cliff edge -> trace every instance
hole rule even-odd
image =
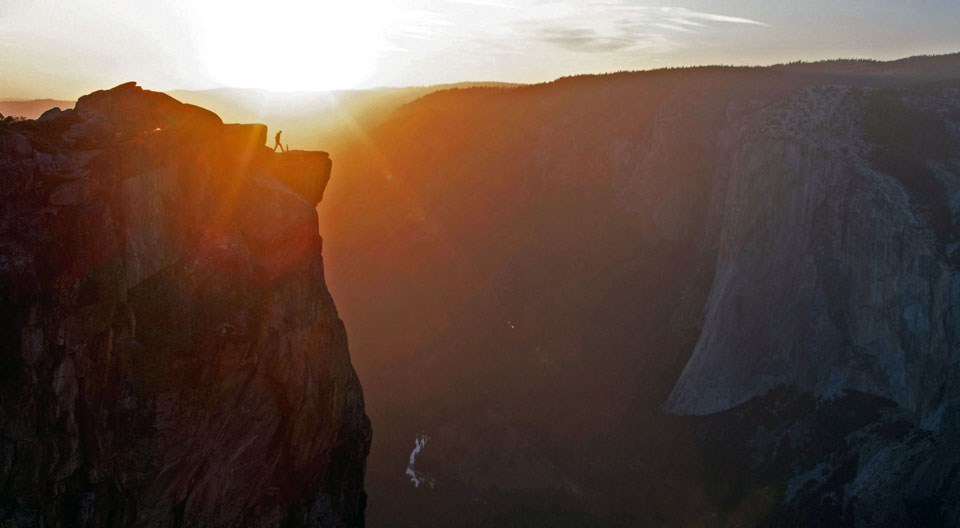
[[[363,473],[371,436],[360,385],[350,361],[345,331],[324,280],[316,209],[331,171],[325,152],[272,153],[265,145],[265,125],[225,125],[216,114],[130,83],[81,97],[74,110],[48,112],[39,119],[0,125],[0,378],[0,524],[15,526],[356,526],[363,524]]]

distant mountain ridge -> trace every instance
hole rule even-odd
[[[366,132],[386,120],[397,108],[433,92],[478,87],[510,87],[514,84],[490,82],[468,82],[425,86],[391,87],[321,92],[274,92],[252,89],[227,88],[197,91],[175,90],[167,93],[182,101],[212,109],[230,120],[243,122],[250,121],[268,122],[272,130],[283,130],[287,142],[298,148],[322,148],[335,151],[342,144],[360,139]]]
[[[55,107],[58,107],[64,110],[74,107],[75,101],[47,99],[38,99],[34,100],[0,100],[0,114],[7,116],[23,117],[29,119],[36,119],[45,111]]]
[[[378,125],[396,109],[432,92],[479,87],[511,87],[517,84],[494,82],[461,82],[426,86],[392,87],[314,92],[282,92],[228,87],[204,90],[171,90],[166,93],[181,101],[213,110],[227,120],[235,122],[267,122],[273,130],[283,130],[285,140],[295,148],[330,149],[347,142],[356,140],[355,136]],[[44,99],[28,100],[0,100],[0,114],[35,119],[48,109],[58,107],[63,110],[74,107],[75,101]]]

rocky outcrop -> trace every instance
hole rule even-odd
[[[365,502],[362,479],[371,436],[360,385],[350,362],[344,328],[325,283],[315,207],[331,172],[326,153],[275,154],[266,147],[264,125],[224,125],[216,114],[128,84],[80,98],[75,109],[47,115],[44,120],[13,123],[0,130],[0,173],[3,181],[0,229],[0,428],[0,525],[21,526],[360,526]]]

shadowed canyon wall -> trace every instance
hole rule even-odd
[[[386,526],[664,526],[956,525],[960,522],[956,417],[958,410],[957,227],[960,172],[960,65],[956,55],[885,63],[852,61],[760,68],[702,68],[568,78],[539,86],[444,91],[404,106],[362,143],[337,153],[339,175],[319,211],[327,243],[330,282],[351,333],[355,361],[367,387],[368,409],[378,429],[368,468],[372,522]]]

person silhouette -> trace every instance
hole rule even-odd
[[[274,153],[279,148],[281,152],[285,152],[281,144],[281,138],[282,130],[281,130],[276,133],[275,138],[275,142]]]

